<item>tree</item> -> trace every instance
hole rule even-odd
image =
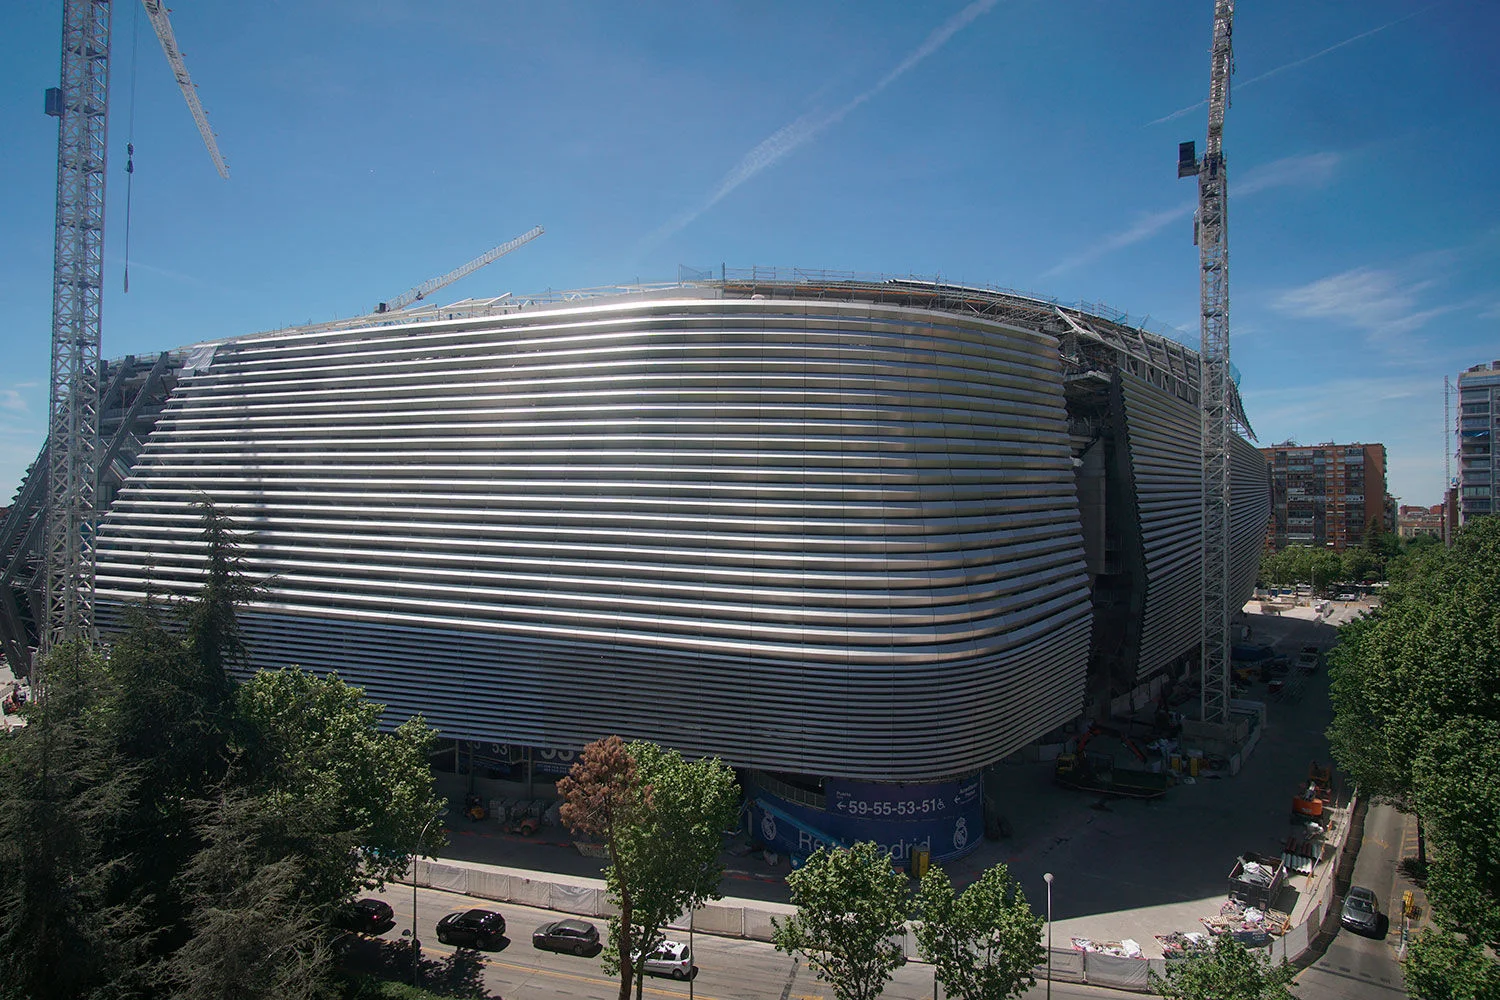
[[[956,894],[948,875],[934,866],[923,876],[916,902],[922,918],[915,931],[919,950],[924,960],[935,966],[937,979],[950,996],[973,1000],[1002,1000],[1019,996],[1035,984],[1034,968],[1046,958],[1041,942],[1043,918],[1033,913],[1021,889],[1011,881],[1006,865],[993,865],[960,894]]]
[[[563,826],[586,835],[603,838],[609,854],[611,871],[620,863],[626,828],[639,822],[650,801],[650,789],[642,787],[635,759],[621,738],[611,736],[586,746],[566,777],[558,781],[557,790],[562,803],[559,816]],[[633,881],[615,878],[609,882],[608,893],[619,914],[611,920],[610,946],[614,953],[605,959],[607,972],[618,970],[621,976],[619,1000],[628,1000],[635,966],[628,961],[619,963],[619,955],[630,956],[633,944],[635,894]]]
[[[1448,930],[1465,935],[1476,947],[1500,938],[1500,723],[1466,716],[1450,721],[1424,743],[1413,766],[1414,805],[1425,822],[1431,851],[1426,888],[1436,918]]]
[[[1464,717],[1500,722],[1500,517],[1479,518],[1460,531],[1451,548],[1414,566],[1412,575],[1394,583],[1376,613],[1341,627],[1341,641],[1331,654],[1331,691],[1335,716],[1328,733],[1336,761],[1367,794],[1389,795],[1409,804],[1414,796],[1412,769],[1423,744],[1452,720]]]
[[[873,842],[860,842],[849,848],[820,848],[786,879],[797,912],[782,923],[773,918],[773,940],[777,950],[804,955],[819,979],[830,984],[837,1000],[874,1000],[891,977],[892,971],[904,962],[903,947],[891,939],[902,934],[910,903],[906,877],[894,869],[889,855]]]
[[[1151,971],[1148,975],[1151,988],[1160,996],[1173,1000],[1296,1000],[1289,987],[1296,971],[1285,962],[1275,965],[1251,952],[1229,934],[1216,937],[1212,950],[1168,963],[1164,977]]]
[[[1343,627],[1331,670],[1335,718],[1328,731],[1335,758],[1366,794],[1390,795],[1422,817],[1433,848],[1427,888],[1438,928],[1413,955],[1424,996],[1478,997],[1500,980],[1500,973],[1481,947],[1500,934],[1500,809],[1500,549],[1500,518],[1486,517],[1467,524],[1446,551],[1432,547],[1399,566],[1381,608],[1371,617]]]
[[[97,655],[77,641],[55,645],[42,665],[47,679],[44,699],[26,709],[28,725],[5,736],[0,746],[0,948],[5,956],[5,973],[0,978],[0,996],[44,1000],[95,996],[127,973],[147,931],[134,901],[112,902],[126,866],[105,849],[106,840],[120,817],[128,812],[137,776],[113,752],[100,724],[100,710],[110,697],[108,677]]]
[[[642,990],[641,964],[662,939],[662,930],[672,919],[712,898],[720,898],[722,831],[733,824],[738,808],[738,790],[732,769],[716,758],[688,761],[678,752],[647,742],[624,743],[616,736],[590,744],[558,789],[564,803],[560,816],[566,826],[606,839],[611,859],[605,873],[608,892],[620,913],[610,919],[610,939],[603,956],[607,972],[621,974],[621,998],[627,998],[634,980],[638,997]]]
[[[259,807],[275,818],[281,833],[282,857],[296,858],[302,869],[302,896],[327,913],[362,888],[379,886],[405,872],[412,855],[441,846],[442,830],[430,827],[427,843],[417,843],[422,830],[443,806],[434,794],[428,756],[434,733],[419,716],[408,720],[391,732],[378,728],[385,707],[365,698],[363,691],[332,674],[321,677],[295,667],[257,673],[238,690],[237,709],[244,735],[242,783]]]
[[[1495,1000],[1500,997],[1500,964],[1487,956],[1481,947],[1448,930],[1427,926],[1415,936],[1409,949],[1404,972],[1405,983],[1409,996],[1423,1000]]]
[[[170,956],[164,978],[176,1000],[311,1000],[326,995],[325,985],[333,970],[333,955],[325,936],[319,932],[319,909],[304,890],[305,869],[299,858],[281,849],[282,834],[274,811],[243,791],[227,789],[216,799],[199,803],[194,816],[204,844],[179,878],[182,895],[193,911],[194,935]]]

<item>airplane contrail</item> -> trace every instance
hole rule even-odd
[[[1274,68],[1249,79],[1234,84],[1235,88],[1240,89],[1305,64],[1360,40],[1390,28],[1430,10],[1438,4],[1432,4],[1382,25],[1358,34],[1312,54]],[[1207,105],[1207,100],[1205,99],[1146,123],[1146,128],[1177,119]]]
[[[812,140],[878,94],[939,49],[958,32],[995,6],[998,0],[975,0],[930,33],[926,39],[875,84],[832,112],[805,114],[779,129],[754,147],[720,181],[710,196],[700,205],[672,219],[649,235],[643,242],[646,246],[654,245],[684,228],[744,183]]]
[[[1341,156],[1331,151],[1311,154],[1288,156],[1246,171],[1243,181],[1233,189],[1237,197],[1251,196],[1270,189],[1297,184],[1322,184],[1331,177],[1341,162]],[[1170,208],[1147,214],[1123,230],[1104,236],[1084,249],[1067,257],[1039,275],[1039,279],[1050,279],[1100,258],[1115,251],[1153,237],[1168,226],[1191,217],[1197,205],[1195,200],[1189,200]]]

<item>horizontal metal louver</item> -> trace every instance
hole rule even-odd
[[[1129,450],[1144,552],[1146,581],[1137,676],[1143,679],[1167,668],[1197,641],[1201,619],[1202,491],[1199,413],[1194,407],[1168,396],[1137,376],[1121,373]]]
[[[1057,343],[1047,334],[920,308],[809,301],[684,298],[531,310],[470,320],[248,337],[220,344],[210,365],[179,384],[99,532],[100,625],[151,587],[171,595],[195,592],[204,566],[194,499],[206,494],[242,529],[244,569],[268,585],[244,618],[255,667],[334,669],[387,705],[394,720],[421,713],[447,736],[568,748],[616,731],[755,767],[871,779],[920,779],[974,770],[1071,718],[1081,706],[1091,621]]]

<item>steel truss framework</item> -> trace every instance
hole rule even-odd
[[[46,626],[38,630],[43,653],[58,641],[79,637],[93,639],[94,570],[93,541],[96,501],[101,342],[102,266],[111,3],[107,0],[65,0],[60,99],[54,109],[60,116],[58,156],[51,364],[49,392],[48,511],[46,534]]]
[[[1217,0],[1214,20],[1207,146],[1198,169],[1199,195],[1197,234],[1200,253],[1201,345],[1199,354],[1202,425],[1203,510],[1202,719],[1211,723],[1227,723],[1230,693],[1230,621],[1233,610],[1230,589],[1231,432],[1229,299],[1227,229],[1227,181],[1222,146],[1222,132],[1232,69],[1232,40],[1233,0]]]

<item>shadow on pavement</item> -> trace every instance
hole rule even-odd
[[[476,1000],[500,1000],[499,995],[490,992],[485,982],[483,953],[470,948],[461,948],[451,955],[424,953],[419,957],[416,980],[422,988],[446,996],[469,998]],[[341,964],[346,970],[375,976],[381,979],[412,983],[412,950],[407,940],[393,941],[377,939],[359,938],[347,944]]]

